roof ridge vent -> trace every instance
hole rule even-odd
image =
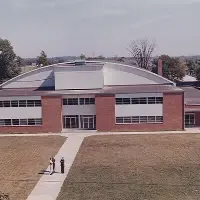
[[[75,65],[85,65],[86,63],[86,61],[84,60],[75,60],[74,64],[75,62]]]

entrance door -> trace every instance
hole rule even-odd
[[[96,128],[96,119],[95,121],[96,116],[91,115],[85,116],[87,115],[83,116],[82,114],[81,119],[81,128],[84,129],[92,130]]]
[[[194,127],[195,125],[195,114],[193,113],[186,113],[185,116],[185,127]]]
[[[79,122],[78,115],[73,115],[75,116],[63,116],[63,120],[64,124],[63,122],[63,128],[69,129],[78,128],[79,128]]]

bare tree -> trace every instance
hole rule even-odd
[[[147,38],[143,38],[143,39],[131,41],[131,42],[128,49],[127,47],[127,49],[131,54],[137,63],[139,67],[150,70],[149,69],[149,62],[151,58],[152,54],[155,49],[156,45],[155,41],[153,41],[150,43]]]

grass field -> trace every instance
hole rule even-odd
[[[57,136],[46,136],[40,137],[34,136],[36,137],[0,137],[0,191],[4,193],[8,193],[12,200],[25,200],[33,189],[36,184],[42,175],[38,174],[41,170],[45,170],[48,166],[49,161],[49,157],[56,155],[58,151],[66,139],[65,137]]]
[[[65,181],[61,191],[57,200],[61,200],[65,199],[70,200],[200,200],[200,135],[192,134],[183,134],[181,135],[126,135],[104,136],[94,136],[85,139],[69,173],[68,177]]]

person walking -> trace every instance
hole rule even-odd
[[[52,156],[53,169],[53,174],[55,171],[55,158]]]
[[[61,173],[64,174],[64,158],[62,156],[62,159],[60,161],[61,169]]]
[[[52,172],[52,164],[53,166],[52,158],[50,158],[49,161],[50,171],[50,175]]]

